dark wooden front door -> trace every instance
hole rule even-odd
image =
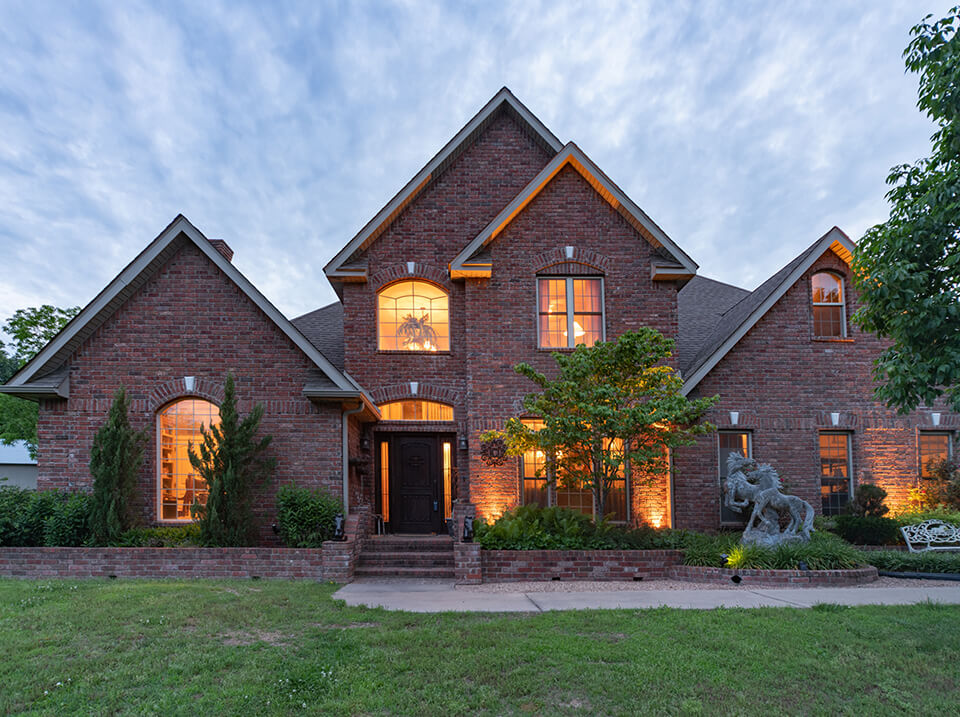
[[[391,490],[391,525],[393,532],[410,533],[430,533],[441,531],[442,505],[437,437],[428,435],[411,435],[393,437],[393,459],[390,466]]]

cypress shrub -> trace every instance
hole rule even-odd
[[[220,408],[220,423],[207,429],[201,426],[203,439],[195,452],[192,445],[189,450],[190,462],[206,482],[209,493],[205,506],[196,501],[190,509],[199,526],[203,545],[226,547],[252,545],[256,539],[251,506],[254,487],[264,484],[271,478],[276,462],[274,458],[264,455],[272,440],[271,436],[256,437],[264,410],[262,404],[257,404],[249,415],[241,419],[237,410],[237,399],[233,374],[228,372],[224,387],[224,400]]]
[[[147,438],[146,431],[135,431],[130,425],[128,417],[129,401],[125,390],[122,386],[116,393],[106,421],[96,434],[91,450],[90,471],[93,478],[93,494],[90,507],[90,530],[96,544],[109,544],[116,541],[123,532],[131,527],[135,521],[132,509],[132,500]]]

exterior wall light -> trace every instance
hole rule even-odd
[[[338,541],[345,541],[346,539],[344,528],[344,514],[337,514],[334,518],[334,533],[333,540]]]
[[[459,450],[468,450],[468,440],[466,435],[461,435],[459,438]]]
[[[466,516],[463,523],[464,527],[463,532],[463,542],[472,542],[474,533],[473,524],[473,518]]]

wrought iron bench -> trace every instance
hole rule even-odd
[[[900,528],[903,537],[910,552],[941,551],[960,551],[960,526],[934,519],[915,525],[907,525]]]

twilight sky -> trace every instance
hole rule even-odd
[[[0,13],[0,322],[24,305],[84,305],[180,212],[209,237],[226,239],[236,253],[233,263],[290,318],[334,300],[321,268],[501,86],[506,85],[564,142],[573,140],[700,265],[700,273],[752,289],[835,224],[855,239],[887,215],[884,180],[890,167],[928,154],[932,125],[916,109],[916,76],[905,75],[901,55],[911,26],[929,12],[942,17],[952,2],[882,0],[794,2],[470,2],[104,2],[4,1]]]

